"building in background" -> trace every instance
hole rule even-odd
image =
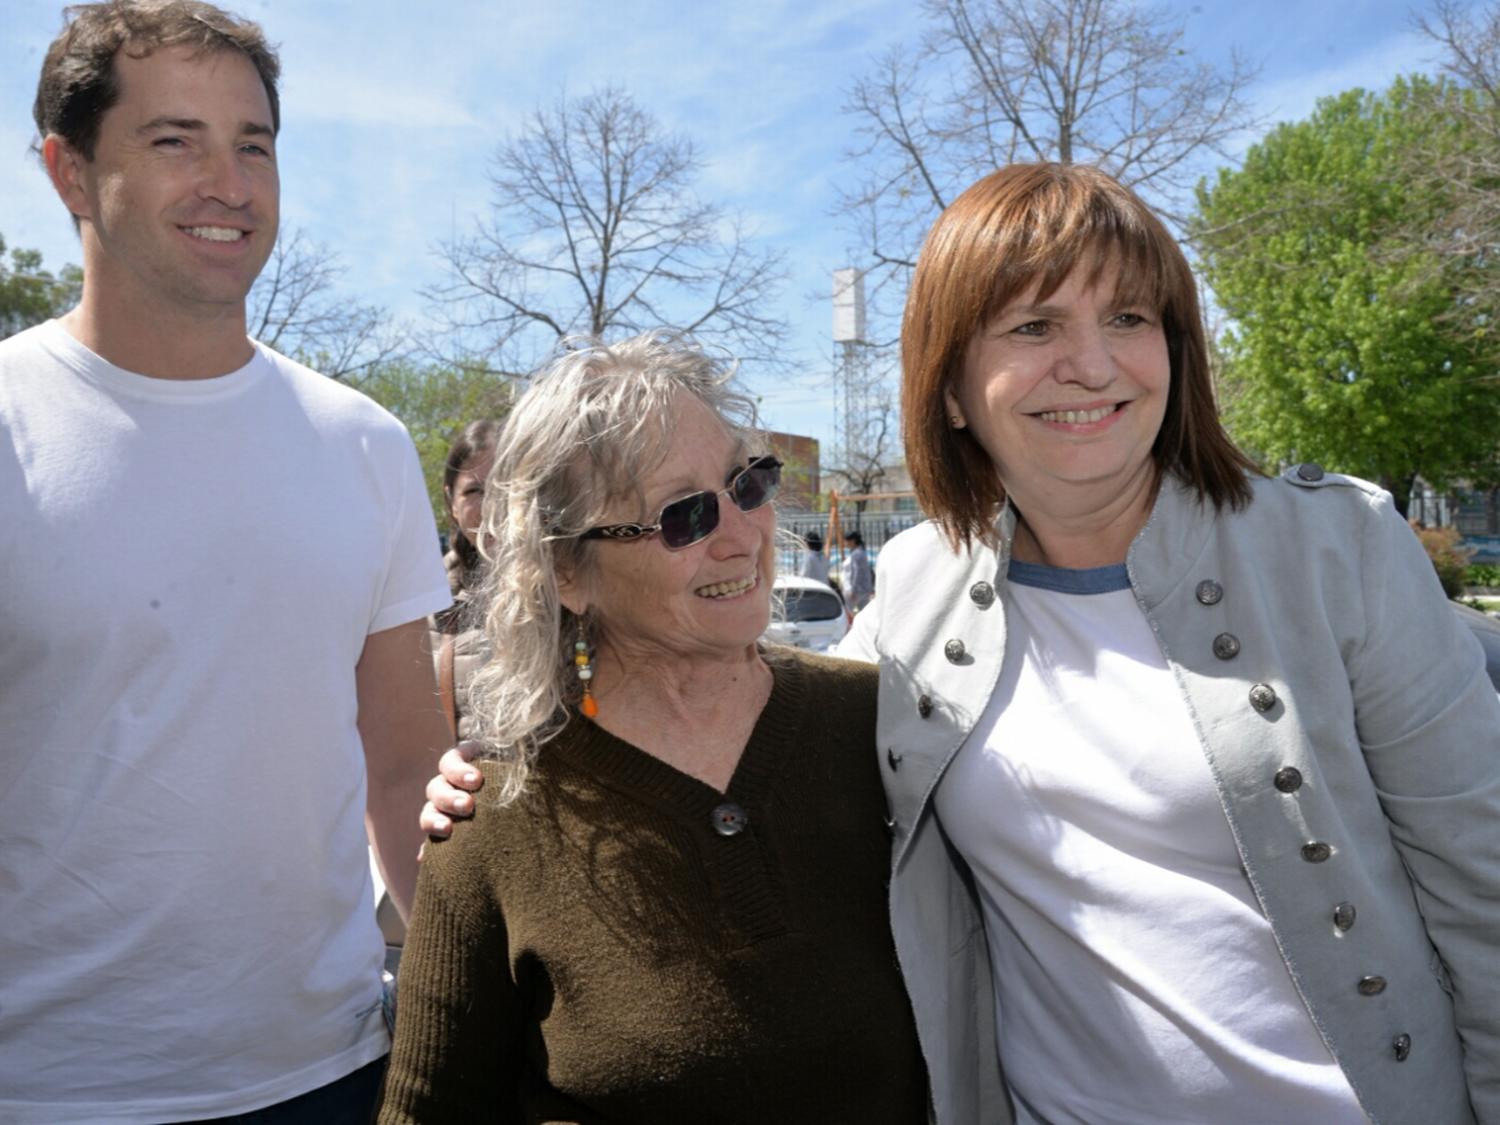
[[[822,488],[821,479],[820,445],[817,439],[805,436],[769,431],[766,435],[775,453],[783,462],[781,490],[778,499],[778,508],[786,511],[809,512],[818,510],[818,498]]]

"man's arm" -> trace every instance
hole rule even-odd
[[[439,706],[432,658],[428,646],[426,621],[421,619],[369,635],[356,669],[359,731],[363,740],[368,780],[367,827],[384,881],[403,920],[409,919],[418,873],[418,852],[424,839],[418,823],[427,778],[431,777],[439,752],[452,742]]]

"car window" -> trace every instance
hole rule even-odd
[[[837,595],[829,591],[791,588],[776,591],[778,607],[775,617],[790,622],[803,622],[835,619],[842,615],[843,607]]]

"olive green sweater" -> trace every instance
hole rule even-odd
[[[772,649],[773,688],[726,793],[721,793],[578,717],[546,747],[521,799],[507,809],[485,806],[447,842],[429,845],[402,967],[398,1022],[380,1123],[546,1122],[729,1125],[733,1123],[919,1125],[927,1120],[926,1082],[912,1016],[896,965],[887,912],[888,843],[874,737],[877,670],[870,666]],[[715,829],[727,801],[745,813],[743,829],[728,836]]]

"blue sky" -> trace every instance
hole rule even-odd
[[[694,136],[708,161],[701,194],[743,214],[763,240],[786,249],[792,277],[781,299],[793,327],[800,374],[776,377],[745,371],[771,428],[832,438],[829,272],[860,261],[850,234],[831,213],[840,183],[851,183],[855,170],[843,160],[853,121],[840,112],[846,92],[882,50],[920,37],[924,22],[918,0],[746,0],[728,5],[675,0],[575,0],[408,3],[250,0],[235,9],[261,22],[281,49],[284,71],[281,158],[284,221],[331,245],[345,260],[347,292],[414,321],[425,316],[418,288],[443,276],[435,245],[465,227],[488,203],[487,158],[536,105],[611,82],[621,85],[668,127]],[[1269,122],[1298,119],[1310,112],[1317,98],[1356,86],[1383,88],[1398,74],[1431,69],[1432,50],[1412,28],[1411,6],[1399,0],[1206,0],[1171,5],[1186,17],[1186,47],[1214,64],[1235,47],[1264,66],[1250,96]],[[80,259],[71,226],[27,147],[34,136],[30,113],[40,59],[60,24],[61,4],[0,0],[0,230],[9,245],[40,248],[49,267]]]

